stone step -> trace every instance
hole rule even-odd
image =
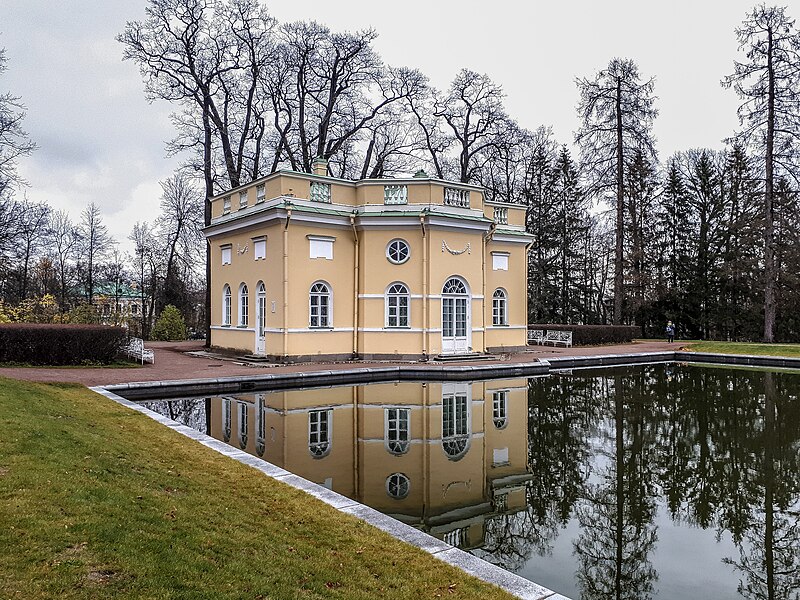
[[[475,352],[459,354],[439,354],[432,359],[439,362],[450,362],[473,361],[490,360],[496,357],[490,354]]]

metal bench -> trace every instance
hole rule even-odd
[[[122,348],[122,353],[131,358],[141,361],[142,364],[146,363],[154,364],[154,353],[152,349],[145,349],[143,339],[139,338],[130,338],[129,343]]]
[[[538,329],[529,329],[527,332],[527,341],[528,345],[537,344],[541,345],[544,339],[544,330]]]
[[[543,344],[551,343],[555,346],[559,344],[563,344],[567,347],[571,347],[573,334],[571,331],[562,331],[548,330],[543,340]]]

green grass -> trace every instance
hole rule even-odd
[[[510,598],[509,595],[308,496],[214,452],[141,415],[78,386],[37,384],[0,379],[0,564],[0,598],[78,598],[364,598]]]
[[[82,364],[76,365],[40,365],[23,362],[0,362],[0,368],[33,368],[56,369],[74,369],[97,368],[139,368],[143,365],[137,361],[120,358],[115,360],[111,363],[105,364],[97,362],[88,361]]]
[[[738,342],[694,341],[689,342],[684,341],[675,342],[686,350],[696,352],[703,352],[729,354],[742,354],[791,357],[800,356],[800,344],[770,344]]]

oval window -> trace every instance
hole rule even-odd
[[[394,264],[401,264],[407,261],[410,255],[410,249],[406,241],[399,239],[391,240],[387,247],[386,254],[389,261]]]

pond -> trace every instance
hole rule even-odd
[[[800,374],[679,364],[661,364],[561,372],[542,377],[451,383],[389,383],[244,394],[184,400],[142,402],[145,406],[381,511],[544,586],[576,599],[735,598],[798,599],[800,588]]]

